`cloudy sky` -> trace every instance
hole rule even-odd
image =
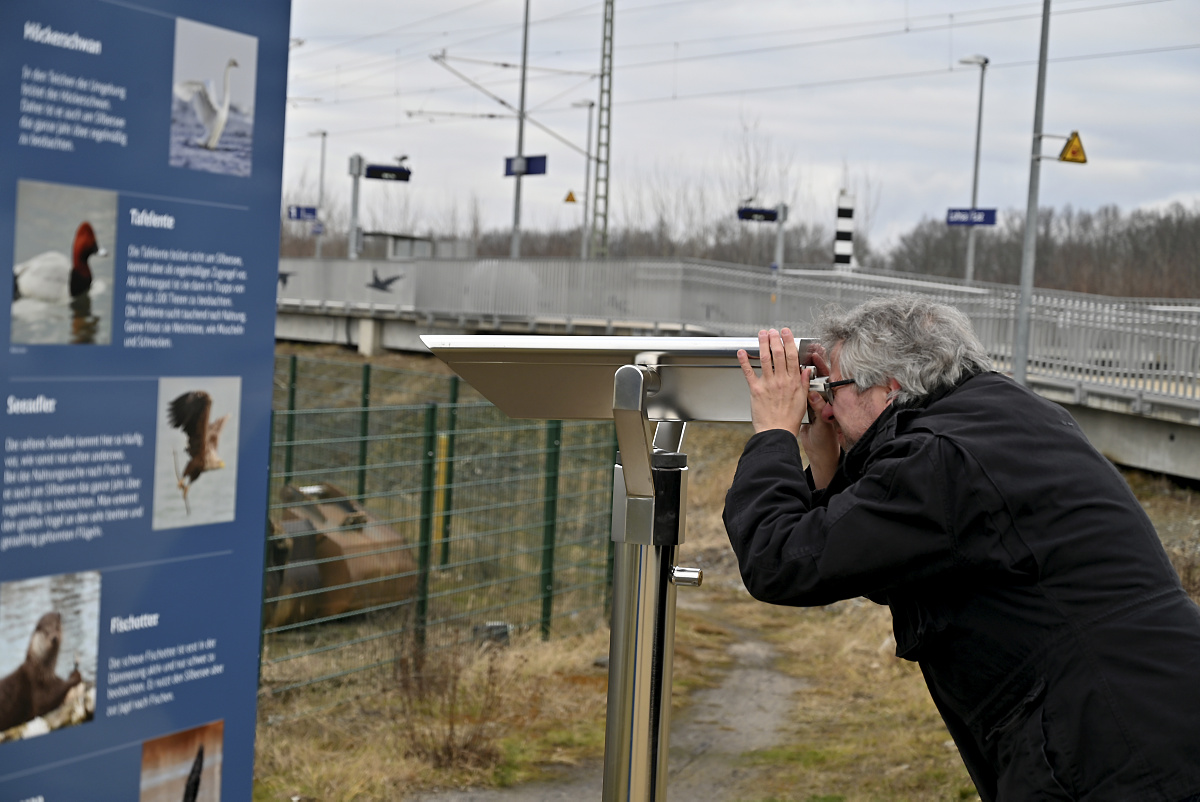
[[[920,0],[622,0],[616,3],[611,144],[610,225],[651,224],[659,213],[676,227],[733,213],[740,200],[757,193],[755,205],[791,204],[792,218],[833,225],[839,188],[852,189],[873,244],[886,246],[924,217],[944,219],[948,207],[969,207],[980,69],[958,61],[978,53],[990,59],[985,78],[978,207],[1024,211],[1027,198],[1042,4],[1037,2]],[[449,0],[436,4],[389,0],[294,0],[285,158],[286,201],[316,203],[321,129],[327,133],[326,200],[345,206],[349,196],[348,157],[358,151],[371,163],[387,163],[404,154],[414,174],[409,184],[365,180],[362,195],[368,226],[397,232],[467,230],[474,210],[484,228],[508,229],[513,218],[513,179],[503,177],[504,157],[516,154],[516,116],[491,96],[518,106],[524,0]],[[1079,130],[1089,164],[1042,161],[1040,204],[1089,210],[1113,203],[1126,210],[1200,198],[1200,0],[1054,0],[1051,17],[1044,131],[1064,136]],[[582,198],[588,111],[575,103],[598,99],[603,0],[530,0],[527,115],[579,150],[527,122],[524,152],[548,156],[548,174],[523,180],[522,228],[572,228],[582,216],[581,204],[563,203],[569,190]],[[1047,138],[1042,151],[1056,157],[1064,140]]]

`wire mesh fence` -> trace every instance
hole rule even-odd
[[[353,696],[356,687],[409,671],[429,651],[482,640],[503,641],[524,630],[546,638],[590,630],[603,622],[611,577],[610,524],[615,436],[610,423],[510,420],[455,377],[292,356],[277,358],[276,369],[260,694],[271,698],[269,718],[291,718]]]

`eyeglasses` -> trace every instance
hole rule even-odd
[[[827,403],[833,403],[834,399],[834,391],[839,387],[856,383],[854,379],[846,379],[835,381],[830,381],[828,377],[815,377],[810,380],[809,390],[816,393]]]

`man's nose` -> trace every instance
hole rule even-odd
[[[835,416],[832,403],[827,402],[823,407],[821,411],[821,416],[824,421],[829,422],[833,422],[836,416]]]

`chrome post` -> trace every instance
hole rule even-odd
[[[627,365],[617,369],[614,379],[613,411],[620,453],[614,472],[612,537],[615,548],[603,797],[604,802],[646,802],[665,800],[670,718],[676,584],[699,585],[701,572],[674,566],[677,548],[684,540],[687,478],[686,455],[680,452],[686,424],[678,421],[659,422],[652,432],[644,401],[658,391],[658,376],[653,366]]]

